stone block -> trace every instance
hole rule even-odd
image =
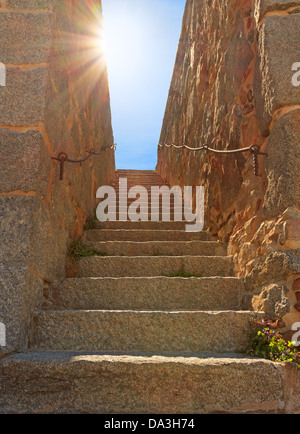
[[[0,355],[18,351],[22,351],[27,349],[28,339],[28,332],[30,324],[30,311],[40,305],[42,298],[43,283],[42,279],[32,275],[26,267],[18,266],[0,266],[0,321],[5,325],[6,331],[6,345],[0,348]]]
[[[264,312],[267,318],[274,320],[281,318],[285,315],[290,312],[290,304],[287,297],[287,288],[281,286],[276,284],[271,284],[271,285],[264,287],[262,292],[257,296],[253,296],[252,304],[254,311],[259,312]]]
[[[5,129],[0,129],[0,151],[1,155],[0,166],[1,178],[0,191],[1,193],[19,190],[26,192],[31,191],[35,191],[45,195],[47,190],[49,179],[51,160],[42,136],[39,132],[31,130],[24,133],[20,133]]]
[[[265,166],[268,179],[268,187],[265,195],[264,208],[264,212],[269,216],[276,217],[288,208],[293,206],[300,207],[300,181],[299,177],[300,169],[300,150],[299,146],[300,128],[300,110],[296,110],[287,113],[280,118],[271,132],[268,141],[267,150],[268,156],[265,160]]]
[[[6,87],[0,87],[0,125],[13,126],[37,125],[44,120],[45,94],[47,84],[48,74],[47,68],[36,68],[27,70],[23,70],[17,67],[7,67]]]
[[[52,44],[52,32],[51,28],[52,14],[46,13],[40,14],[7,12],[0,14],[0,29],[1,51],[1,62],[11,64],[33,64],[47,62]]]
[[[285,245],[290,249],[300,249],[300,218],[295,218],[297,219],[292,219],[286,222],[284,229],[285,231]]]
[[[285,281],[290,277],[300,273],[300,251],[299,250],[291,250],[284,252],[273,252],[264,257],[259,258],[252,266],[251,269],[245,279],[245,287],[247,291],[254,291],[264,286],[272,283]]]
[[[41,202],[38,197],[14,196],[2,196],[0,199],[0,234],[1,240],[0,263],[5,266],[29,268],[37,273],[45,279],[51,281],[55,275],[63,275],[66,258],[66,253],[67,233],[51,215],[49,211]]]
[[[300,104],[300,87],[295,87],[292,82],[292,78],[295,73],[291,68],[297,60],[297,54],[299,51],[299,37],[300,15],[295,15],[281,16],[269,16],[265,19],[259,34],[259,48],[258,55],[256,60],[254,94],[260,130],[266,136],[273,112],[285,106],[296,105]]]
[[[256,0],[255,9],[255,15],[256,19],[258,22],[263,18],[266,13],[270,12],[279,11],[283,11],[288,9],[294,7],[300,6],[300,1],[298,0]]]
[[[30,250],[30,240],[32,228],[33,217],[38,205],[38,200],[36,197],[14,196],[0,196],[0,235],[1,239],[0,264],[19,267],[27,267],[29,262]]]
[[[7,8],[15,10],[52,10],[53,6],[53,4],[52,0],[6,0],[6,4]]]
[[[66,258],[66,241],[67,233],[56,223],[55,219],[51,218],[49,212],[37,197],[15,196],[0,196],[0,237],[1,241],[0,262],[0,321],[5,324],[7,331],[7,346],[1,349],[2,353],[26,349],[31,311],[39,307],[42,302],[43,288],[46,282],[51,282],[55,277],[59,278],[64,275]]]

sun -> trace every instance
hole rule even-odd
[[[116,13],[113,17],[113,20],[109,15],[104,22],[104,34],[103,41],[99,40],[99,49],[102,49],[106,57],[108,70],[111,72],[116,71],[125,78],[138,74],[138,69],[140,65],[145,59],[147,55],[147,46],[145,42],[145,30],[136,18],[127,12],[121,15]]]
[[[97,35],[94,42],[99,53],[99,55],[106,55],[106,53],[107,49],[105,40],[103,36],[102,31],[100,35],[99,33],[98,37]]]

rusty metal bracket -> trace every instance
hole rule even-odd
[[[62,181],[64,178],[64,171],[65,163],[69,162],[67,163],[81,164],[86,161],[93,156],[97,156],[102,154],[104,152],[110,150],[114,150],[115,152],[117,145],[115,144],[110,147],[102,149],[98,152],[97,152],[93,149],[89,150],[87,156],[80,159],[70,159],[66,153],[64,152],[59,153],[57,157],[51,157],[51,159],[59,162],[60,166],[60,174],[59,179]]]
[[[250,147],[250,150],[253,155],[253,160],[254,172],[255,176],[259,176],[259,163],[258,156],[261,155],[268,156],[268,154],[260,151],[260,147],[257,145],[255,144]]]

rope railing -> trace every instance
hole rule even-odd
[[[253,154],[253,158],[254,170],[255,176],[259,176],[259,172],[258,155],[268,156],[268,154],[260,151],[260,147],[256,144],[254,144],[248,147],[230,150],[220,150],[212,148],[205,144],[200,147],[194,148],[190,147],[186,145],[180,145],[180,146],[173,144],[159,143],[158,147],[163,148],[163,147],[179,149],[186,149],[192,151],[208,151],[213,153],[224,154],[234,154],[239,153],[250,152]]]
[[[97,156],[102,154],[104,152],[111,150],[115,150],[117,146],[118,145],[114,144],[112,146],[105,148],[101,149],[98,153],[93,148],[89,151],[87,151],[88,155],[87,156],[80,159],[70,159],[66,153],[64,152],[59,153],[57,157],[52,157],[51,159],[59,162],[60,164],[60,175],[59,179],[62,181],[64,178],[64,169],[65,163],[68,163],[81,164],[89,159],[93,156]]]

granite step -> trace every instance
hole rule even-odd
[[[95,229],[112,229],[116,230],[117,229],[130,230],[134,229],[143,230],[155,230],[159,231],[170,230],[179,230],[184,231],[186,223],[185,221],[179,222],[161,222],[163,221],[156,222],[152,221],[144,222],[141,221],[137,222],[128,221],[126,222],[118,221],[112,222],[114,221],[99,222],[101,221],[95,221],[94,226],[95,224]],[[212,235],[208,241],[216,241],[216,237]]]
[[[182,222],[165,222],[166,224],[162,222],[153,222],[155,228],[157,224],[164,225],[165,229],[102,229],[95,229],[86,231],[83,238],[84,241],[192,241],[196,240],[201,241],[211,241],[215,240],[212,234],[205,232],[198,232],[190,233],[183,230],[166,229],[167,224],[171,229],[173,225],[182,224]],[[142,222],[125,222],[126,225],[142,225]],[[150,226],[150,222],[144,222],[147,224]],[[104,223],[100,223],[101,226],[106,224]],[[117,223],[122,225],[122,222]],[[113,225],[115,222],[111,222]]]
[[[165,255],[174,256],[226,256],[227,252],[227,245],[223,243],[204,241],[153,241],[143,242],[121,241],[104,241],[92,242],[90,241],[85,243],[85,246],[91,249],[95,249],[103,255],[112,256],[167,256]]]
[[[284,393],[283,386],[283,373],[280,365],[264,360],[246,358],[236,354],[221,355],[217,354],[184,356],[177,354],[167,356],[157,355],[100,353],[96,354],[85,354],[74,352],[29,352],[11,356],[0,362],[1,376],[5,381],[0,382],[0,413],[83,414],[186,414],[193,414],[265,412],[277,412],[282,410]]]
[[[115,310],[47,310],[32,312],[32,329],[29,348],[42,350],[65,351],[141,351],[156,354],[164,354],[170,352],[184,353],[203,352],[241,352],[245,347],[247,338],[243,331],[247,329],[250,318],[254,316],[264,317],[262,315],[247,311],[153,311]]]
[[[183,272],[195,277],[225,276],[229,277],[233,275],[233,265],[231,257],[215,256],[127,256],[98,257],[87,257],[81,258],[78,262],[78,277],[145,277],[160,276],[173,277],[175,274],[180,276]]]
[[[184,278],[150,277],[134,277],[130,278],[70,278],[65,280],[46,297],[44,308],[51,309],[70,310],[133,310],[166,311],[199,310],[203,311],[210,310],[240,310],[242,306],[242,298],[244,290],[242,280],[232,277]]]

